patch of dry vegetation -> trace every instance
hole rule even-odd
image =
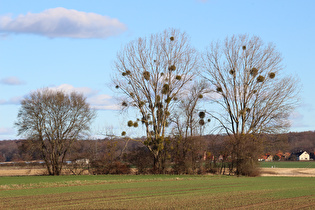
[[[38,175],[45,175],[46,173],[46,169],[30,168],[17,168],[5,167],[1,167],[0,170],[0,176],[22,176],[33,175],[31,176]]]
[[[315,168],[261,168],[261,176],[285,176],[302,177],[315,177]]]

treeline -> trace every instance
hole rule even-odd
[[[137,167],[140,172],[152,167],[153,157],[149,150],[142,143],[126,138],[90,140],[78,140],[72,146],[66,158],[69,161],[75,161],[81,159],[90,159],[92,164],[105,165],[109,163],[113,163],[122,162]],[[163,157],[165,169],[172,163],[172,168],[179,173],[191,173],[186,170],[194,170],[198,168],[203,160],[217,161],[226,152],[226,136],[222,135],[206,135],[208,136],[196,137],[185,139],[176,138],[168,139]],[[315,146],[315,131],[309,131],[307,132],[292,132],[284,134],[272,135],[266,135],[262,136],[264,142],[263,147],[264,152],[273,154],[280,150],[284,152],[295,152],[300,150],[304,150],[308,152],[314,152]],[[38,160],[42,159],[39,148],[29,140],[4,140],[0,142],[0,162],[10,162]]]
[[[190,44],[190,39],[186,33],[176,29],[169,28],[160,33],[153,34],[148,37],[141,37],[128,43],[119,51],[113,65],[114,71],[111,86],[120,103],[121,110],[130,110],[137,115],[125,120],[124,124],[130,128],[122,130],[119,139],[110,139],[94,141],[75,141],[84,137],[96,115],[96,111],[92,109],[83,94],[74,91],[67,93],[61,90],[52,90],[48,88],[39,89],[32,92],[21,101],[21,105],[15,125],[18,129],[18,134],[28,139],[36,139],[36,146],[26,141],[18,144],[15,155],[2,154],[4,160],[35,159],[42,159],[45,163],[49,175],[60,175],[65,161],[89,160],[89,166],[97,169],[94,173],[121,173],[134,166],[140,171],[152,170],[153,174],[168,173],[197,173],[225,168],[236,175],[257,175],[258,167],[258,156],[267,151],[281,149],[285,151],[291,149],[289,137],[281,135],[266,135],[266,133],[284,133],[288,127],[287,119],[298,103],[299,80],[294,77],[282,75],[282,57],[273,44],[265,44],[258,36],[234,35],[222,41],[211,42],[204,51],[200,52]],[[139,129],[140,125],[145,133],[145,139],[128,139],[130,129]],[[207,127],[215,132],[224,132],[226,136],[220,135],[204,136]]]

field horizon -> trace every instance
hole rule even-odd
[[[315,161],[273,161],[271,162],[260,162],[260,172],[261,172],[260,176],[290,176],[311,177],[315,177]],[[0,166],[0,177],[9,176],[30,176],[47,175],[46,167],[42,166],[24,166]],[[63,171],[63,175],[73,175],[69,169],[65,168]],[[88,170],[82,173],[85,175],[89,175]]]

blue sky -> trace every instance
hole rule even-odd
[[[18,139],[14,126],[19,108],[20,99],[34,90],[45,87],[58,88],[82,91],[86,96],[90,104],[97,109],[98,116],[92,126],[93,134],[99,134],[111,126],[117,135],[125,128],[125,121],[128,113],[123,114],[118,110],[113,97],[113,93],[109,87],[114,70],[112,67],[117,53],[125,44],[139,37],[144,37],[171,27],[185,31],[191,38],[191,42],[197,49],[202,51],[211,42],[236,34],[246,34],[260,36],[265,43],[273,42],[284,58],[285,73],[299,77],[302,85],[300,105],[291,116],[292,126],[290,131],[315,131],[315,125],[314,69],[315,53],[315,1],[311,0],[237,0],[161,0],[157,1],[123,0],[108,1],[96,0],[56,0],[52,1],[34,0],[0,0],[0,140],[9,139]]]

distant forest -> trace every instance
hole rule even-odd
[[[129,141],[127,144],[127,138],[123,139],[113,138],[114,139],[104,138],[106,139],[92,140],[78,140],[73,144],[69,153],[66,159],[71,161],[85,158],[94,160],[101,159],[105,159],[109,161],[128,159],[128,162],[137,161],[142,158],[142,161],[151,161],[150,153],[141,143],[134,141]],[[315,131],[309,131],[305,132],[292,132],[285,134],[271,134],[263,136],[264,140],[264,153],[276,154],[279,151],[293,153],[301,150],[309,152],[307,153],[315,152]],[[10,162],[23,161],[42,160],[41,155],[35,145],[28,140],[2,140],[0,143],[0,162]],[[205,152],[209,152],[214,156],[219,156],[224,147],[224,141],[227,136],[221,135],[209,135],[201,137],[202,141],[198,137],[198,148],[196,151],[201,156]]]

